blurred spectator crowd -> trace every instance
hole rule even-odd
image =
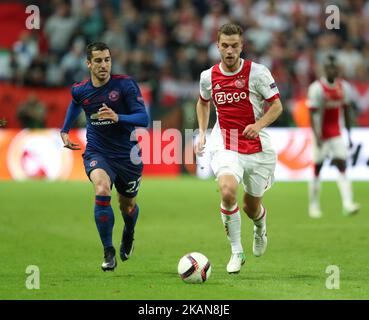
[[[293,96],[306,94],[307,85],[319,75],[319,65],[326,55],[332,52],[336,54],[341,63],[343,76],[349,80],[367,81],[369,77],[369,1],[359,0],[354,1],[342,0],[333,1],[315,0],[298,1],[286,0],[99,0],[53,0],[49,1],[31,1],[39,6],[41,13],[41,31],[25,31],[14,45],[11,56],[11,66],[8,79],[15,83],[33,86],[67,86],[88,77],[84,52],[86,44],[93,41],[104,41],[110,46],[113,62],[113,73],[125,73],[131,75],[139,82],[149,84],[153,92],[152,110],[154,119],[174,107],[194,109],[194,104],[198,96],[198,84],[200,73],[220,60],[215,42],[218,28],[224,23],[232,21],[241,25],[244,29],[245,48],[243,57],[259,62],[270,68],[277,82],[283,103],[287,107]],[[340,29],[328,30],[326,26],[326,7],[330,4],[336,4],[340,10]],[[294,125],[287,111],[275,125],[285,126]]]

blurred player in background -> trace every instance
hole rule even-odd
[[[350,149],[352,146],[350,131],[350,108],[352,101],[350,91],[350,85],[342,79],[338,78],[339,68],[335,56],[329,55],[324,63],[324,70],[325,76],[314,82],[309,86],[308,95],[308,105],[310,110],[312,131],[313,131],[313,148],[314,176],[309,186],[309,215],[313,218],[318,218],[322,216],[319,200],[320,186],[319,175],[323,165],[324,160],[328,157],[332,157],[332,162],[337,168],[339,172],[337,183],[340,191],[342,202],[343,214],[347,215],[351,215],[359,211],[359,205],[353,202],[352,186],[346,175],[346,162],[348,155],[348,148],[343,137],[343,117],[348,133],[348,138]]]
[[[258,257],[265,252],[267,245],[266,222],[266,210],[261,203],[264,192],[270,188],[273,182],[276,162],[276,154],[271,145],[269,136],[263,129],[276,120],[282,112],[282,107],[277,86],[270,72],[265,66],[240,58],[243,47],[243,30],[237,24],[225,24],[219,30],[217,44],[221,58],[221,62],[202,72],[200,78],[200,96],[196,105],[199,128],[199,140],[195,147],[195,151],[198,155],[202,154],[206,145],[211,155],[211,165],[218,181],[221,197],[220,212],[231,247],[232,254],[226,269],[228,273],[238,273],[245,262],[245,257],[241,241],[241,216],[237,201],[237,191],[239,183],[243,183],[244,190],[243,203],[243,209],[254,224],[254,231],[253,254]],[[211,98],[216,109],[217,115],[217,121],[212,131],[209,141],[206,142],[206,135],[209,119]],[[264,113],[264,101],[271,103],[268,111]]]
[[[136,140],[131,140],[131,135],[136,126],[146,127],[148,123],[148,117],[139,87],[133,79],[124,75],[111,75],[112,62],[109,48],[103,43],[98,42],[87,45],[87,65],[90,71],[90,78],[72,86],[72,99],[67,112],[61,135],[65,147],[74,150],[80,149],[78,145],[70,141],[68,133],[74,121],[82,109],[85,113],[87,122],[87,144],[83,157],[86,174],[94,185],[95,193],[95,201],[94,214],[97,227],[104,249],[104,260],[101,267],[104,271],[114,270],[117,264],[115,257],[115,249],[112,243],[112,235],[114,223],[114,214],[110,202],[113,183],[117,189],[120,208],[125,224],[120,249],[120,256],[123,261],[127,260],[133,252],[134,244],[134,229],[139,211],[136,199],[140,183],[143,165],[140,159],[141,154]]]

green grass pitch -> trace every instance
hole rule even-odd
[[[219,213],[220,200],[215,180],[203,181],[188,176],[176,179],[156,179],[144,178],[138,200],[141,209],[136,231],[136,247],[133,257],[125,263],[118,260],[118,268],[113,272],[102,272],[100,268],[103,254],[93,216],[94,193],[90,182],[0,182],[0,299],[207,299],[211,300],[224,299],[369,299],[369,293],[369,183],[354,183],[355,199],[362,204],[362,211],[354,217],[344,217],[341,213],[341,206],[337,185],[333,182],[323,183],[322,198],[323,219],[311,220],[307,214],[307,184],[303,182],[295,183],[276,182],[272,189],[265,194],[264,203],[268,211],[268,249],[263,257],[257,258],[252,256],[252,222],[243,214],[242,219],[242,240],[247,260],[239,275],[227,275],[225,268],[231,254]],[[199,285],[184,284],[177,274],[177,264],[181,256],[192,251],[198,251],[206,255],[212,263],[212,275],[206,283]],[[40,290],[30,290],[25,287],[27,265],[37,265],[40,270]],[[326,267],[334,264],[340,269],[340,289],[326,289]],[[114,192],[112,201],[115,214],[114,244],[118,250],[123,224]]]

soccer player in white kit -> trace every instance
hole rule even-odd
[[[277,155],[271,146],[270,139],[264,129],[278,118],[282,111],[282,105],[279,98],[279,92],[271,74],[265,66],[239,58],[243,48],[243,30],[237,24],[225,24],[218,31],[217,45],[221,58],[221,62],[202,72],[200,78],[200,96],[196,105],[199,128],[199,138],[194,150],[198,155],[202,154],[206,145],[211,155],[211,166],[217,179],[221,196],[220,212],[231,247],[232,253],[227,268],[228,273],[238,273],[245,262],[245,256],[241,241],[241,216],[237,201],[237,193],[238,185],[242,182],[244,188],[243,209],[254,224],[254,231],[253,254],[258,257],[265,252],[267,245],[266,222],[266,211],[261,202],[264,193],[273,183]],[[207,142],[206,131],[208,126],[210,110],[210,99],[216,107],[217,121]],[[270,102],[270,109],[264,113],[264,101]]]
[[[319,176],[324,160],[328,157],[332,157],[332,162],[337,168],[339,172],[337,182],[341,194],[343,215],[351,215],[359,211],[359,205],[353,202],[352,188],[351,184],[346,175],[346,162],[348,155],[348,147],[345,142],[342,135],[344,121],[347,129],[350,148],[352,145],[350,134],[350,117],[349,108],[352,103],[350,91],[350,85],[342,79],[338,78],[339,68],[335,56],[329,55],[324,63],[324,68],[325,76],[315,81],[309,86],[308,93],[308,105],[310,112],[311,123],[313,134],[313,148],[314,176],[309,185],[309,215],[313,218],[320,218],[322,214],[319,201],[320,187],[320,181]]]

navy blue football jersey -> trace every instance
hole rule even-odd
[[[86,152],[98,152],[109,158],[129,158],[132,148],[137,145],[137,140],[134,132],[135,126],[141,126],[146,127],[148,124],[148,117],[141,92],[137,84],[131,77],[124,75],[111,75],[110,79],[105,85],[98,87],[94,87],[90,79],[81,82],[72,86],[72,101],[69,107],[62,132],[68,132],[73,122],[77,117],[80,111],[83,110],[86,116],[87,141]],[[104,103],[118,114],[119,121],[116,123],[111,120],[98,120],[97,113]]]

